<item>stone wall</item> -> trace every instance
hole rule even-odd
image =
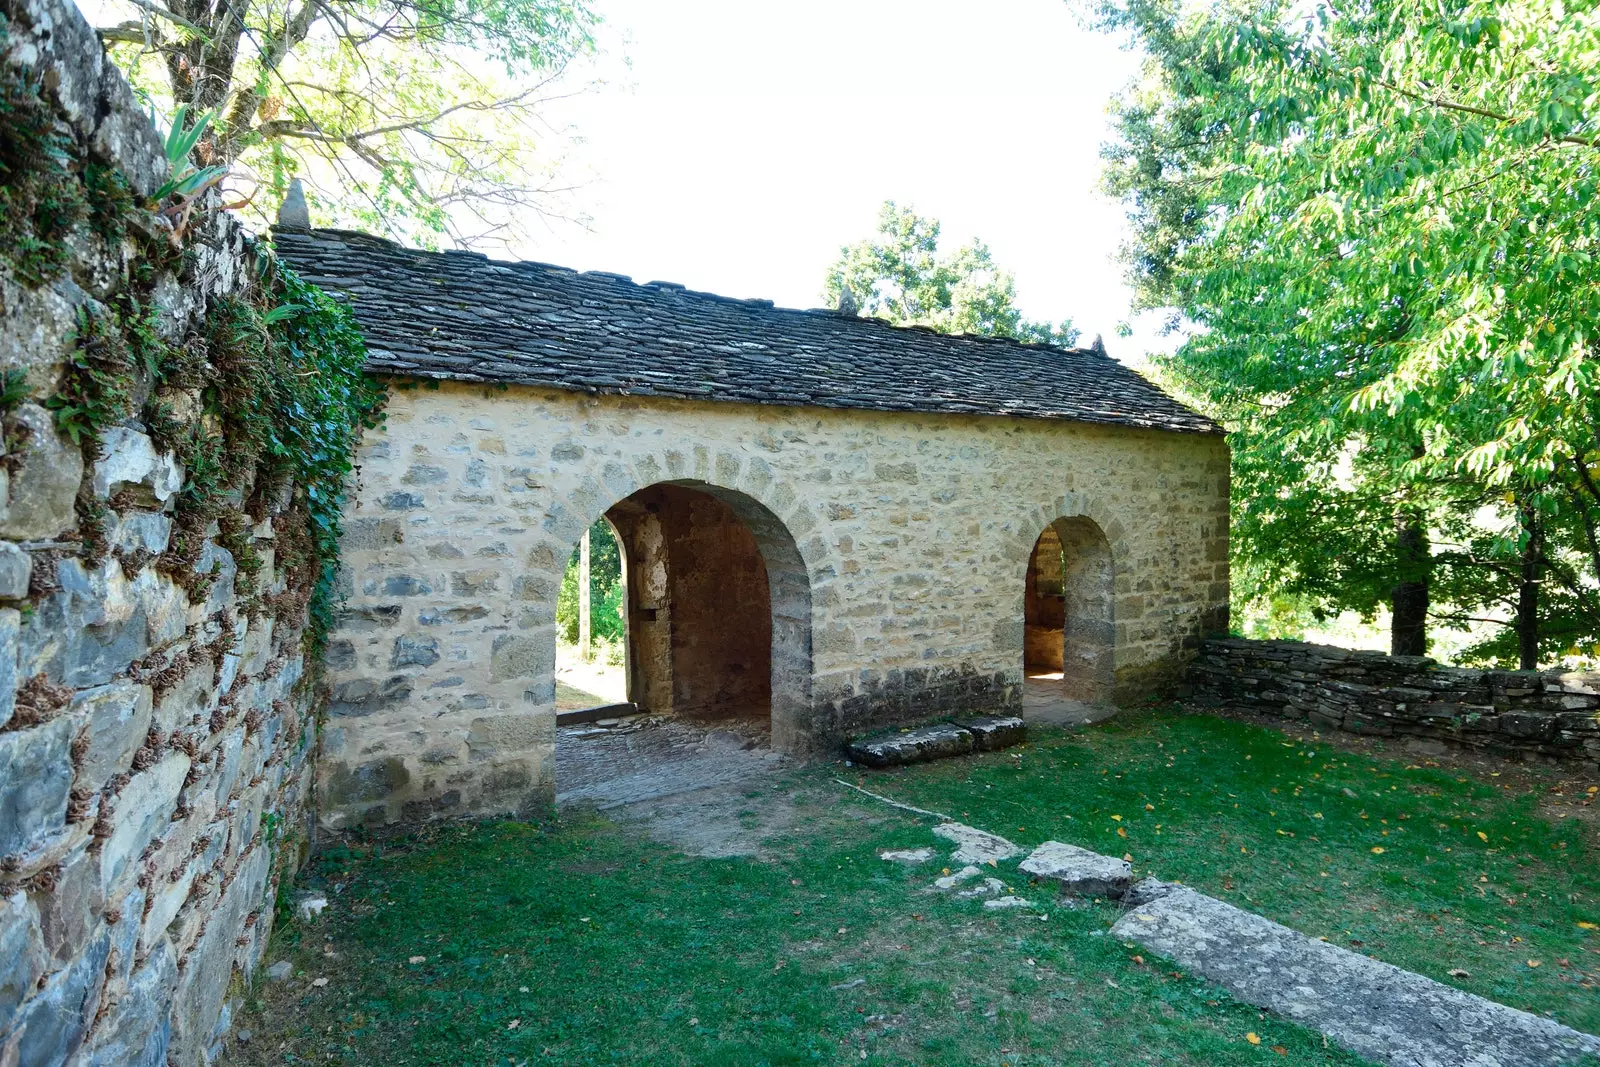
[[[161,140],[76,8],[60,0],[21,0],[3,5],[7,212],[22,212],[16,116],[41,111],[61,146],[62,181],[97,181],[102,198],[63,239],[64,257],[52,277],[25,276],[18,266],[27,248],[0,246],[0,368],[13,388],[0,410],[6,453],[0,460],[0,1066],[9,1067],[193,1065],[214,1059],[240,987],[265,950],[278,882],[291,876],[305,839],[314,734],[301,640],[308,600],[285,563],[305,521],[285,514],[288,487],[257,514],[246,514],[240,488],[200,527],[183,523],[195,480],[160,440],[204,430],[200,382],[229,381],[206,361],[202,332],[216,303],[249,288],[257,254],[234,223],[212,214],[175,243],[139,204],[167,175]],[[188,383],[174,370],[162,380],[120,348],[136,328],[146,348],[184,355]],[[66,406],[76,396],[102,406],[78,416]],[[98,216],[120,203],[126,219]]]
[[[1019,706],[1023,667],[1025,573],[1041,531],[1062,516],[1081,516],[1110,549],[1114,685],[1119,696],[1134,698],[1175,679],[1202,634],[1225,626],[1228,589],[1228,451],[1221,437],[1036,420],[769,407],[578,394],[522,387],[498,389],[448,382],[392,387],[384,432],[366,437],[342,555],[348,608],[330,646],[331,701],[321,763],[321,817],[331,829],[537,808],[553,798],[555,602],[565,564],[584,529],[625,498],[655,483],[679,482],[719,497],[751,529],[766,566],[772,598],[772,718],[775,746],[795,754],[830,752],[849,733],[961,711],[1012,711]]]
[[[1371,735],[1441,741],[1510,756],[1536,756],[1600,762],[1600,673],[1534,672],[1452,668],[1422,657],[1395,657],[1372,651],[1356,651],[1302,642],[1230,639],[1205,641],[1188,674],[1198,697],[1227,705],[1307,722],[1319,728]]]

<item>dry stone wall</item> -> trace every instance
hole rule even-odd
[[[258,254],[235,224],[211,214],[175,244],[142,205],[168,174],[161,140],[76,8],[63,0],[17,0],[5,4],[0,122],[5,239],[0,242],[0,375],[4,376],[0,465],[0,1066],[186,1067],[214,1060],[241,987],[260,959],[272,924],[276,886],[292,874],[306,836],[314,741],[302,632],[307,618],[305,519],[290,506],[294,488],[222,481],[205,487],[171,443],[222,439],[203,392],[232,385],[219,349],[204,342],[217,309],[251,290]],[[50,205],[77,213],[50,245]],[[169,364],[160,376],[141,360],[159,354]],[[91,190],[86,205],[66,197],[81,185]]]
[[[564,567],[583,530],[619,501],[649,485],[678,481],[714,493],[751,526],[766,559],[775,607],[773,742],[792,753],[831,752],[848,734],[953,713],[1014,712],[1021,704],[1025,571],[1039,533],[1060,516],[1084,516],[1105,534],[1113,564],[1116,685],[1124,699],[1151,692],[1175,677],[1203,634],[1226,625],[1228,451],[1222,437],[1040,420],[775,407],[581,394],[515,386],[499,389],[449,382],[391,388],[385,429],[364,439],[342,555],[347,609],[329,648],[330,705],[321,765],[321,819],[334,830],[539,807],[553,797],[555,603]]]
[[[1549,757],[1600,763],[1600,674],[1466,669],[1443,666],[1427,658],[1397,656],[1299,642],[1231,639],[1206,641],[1188,675],[1199,698],[1313,724],[1320,728],[1387,737],[1417,738],[1454,744],[1515,757]]]

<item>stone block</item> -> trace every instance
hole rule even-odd
[[[130,769],[134,754],[144,742],[153,718],[152,693],[150,687],[126,682],[115,683],[81,691],[74,698],[71,715],[88,730],[89,747],[78,765],[77,785],[96,791],[111,778]]]
[[[219,1024],[238,952],[235,939],[244,928],[245,917],[261,902],[269,868],[268,850],[259,847],[243,859],[206,923],[205,932],[187,957],[173,1000],[173,1051],[179,1063],[198,1063],[203,1051],[227,1024]]]
[[[396,757],[387,757],[352,766],[343,763],[332,766],[325,774],[325,794],[329,804],[344,805],[386,800],[409,783],[411,777],[403,759]]]
[[[361,678],[342,683],[336,687],[327,709],[329,717],[360,717],[370,715],[377,711],[400,704],[410,697],[412,690],[411,682],[403,676],[395,676],[383,681]]]
[[[60,590],[37,601],[35,613],[21,627],[19,671],[25,678],[44,671],[55,681],[75,687],[102,686],[125,671],[128,664],[143,657],[149,649],[147,619],[131,585],[114,559],[90,571],[78,559],[63,559],[55,567]]]
[[[957,848],[952,854],[952,864],[996,864],[1021,853],[1022,849],[1008,840],[991,833],[964,824],[949,822],[936,825],[933,830],[934,835],[955,844]]]
[[[10,413],[8,422],[14,425],[27,437],[21,449],[21,464],[11,473],[8,506],[4,519],[0,519],[0,537],[17,541],[51,539],[76,526],[75,499],[83,474],[83,457],[80,448],[58,433],[50,413],[38,405],[22,404]]]
[[[27,596],[32,568],[32,556],[10,541],[0,541],[0,599],[21,599]]]
[[[98,859],[84,843],[77,846],[58,867],[54,891],[37,897],[40,931],[46,951],[60,964],[68,962],[90,939],[104,909],[105,899],[100,887]]]
[[[973,732],[955,724],[936,724],[869,739],[853,741],[847,747],[847,753],[852,760],[874,768],[908,764],[970,753],[975,750],[977,744]]]
[[[112,932],[103,926],[100,931],[69,965],[50,978],[40,990],[25,1003],[18,1017],[20,1063],[27,1066],[52,1067],[62,1064],[78,1049],[94,1016],[104,984],[105,965],[112,946]]]
[[[1056,883],[1063,892],[1076,896],[1120,899],[1131,884],[1131,864],[1119,858],[1105,856],[1070,844],[1048,841],[1039,846],[1018,866],[1021,871],[1036,878]]]
[[[16,609],[0,608],[0,729],[4,728],[14,714],[15,695],[18,684],[18,661],[21,614]]]
[[[496,682],[537,677],[555,670],[554,640],[540,640],[532,636],[502,634],[492,641],[490,657],[490,680]]]
[[[68,797],[72,783],[70,748],[76,721],[69,716],[61,716],[48,723],[0,734],[0,857],[23,851],[47,835],[65,826]]]
[[[111,549],[125,554],[144,553],[154,556],[164,552],[169,545],[172,526],[172,518],[158,512],[129,509],[120,514],[109,538]]]
[[[134,776],[115,798],[114,828],[111,836],[103,843],[101,858],[102,887],[107,896],[114,895],[120,883],[144,849],[166,829],[190,767],[190,759],[181,752],[170,752],[154,766]]]
[[[102,500],[126,486],[138,486],[148,490],[157,502],[165,502],[182,488],[183,471],[172,454],[158,451],[147,434],[129,427],[119,425],[107,428],[100,434],[101,454],[93,471],[93,489]]]
[[[178,978],[175,952],[169,942],[163,941],[151,951],[128,979],[117,1002],[117,1007],[92,1034],[86,1046],[86,1067],[165,1067],[171,1035],[169,1009]]]
[[[410,635],[401,635],[394,640],[390,665],[393,669],[408,666],[430,666],[440,660],[439,643],[436,638]]]
[[[978,751],[996,751],[1024,742],[1026,738],[1026,726],[1023,719],[1015,716],[999,717],[990,716],[960,721],[959,725],[972,733]]]
[[[38,917],[26,894],[18,889],[0,896],[0,1036],[9,1033],[22,1001],[32,992],[38,979],[44,974],[49,959],[39,932]]]

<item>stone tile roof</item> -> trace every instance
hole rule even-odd
[[[540,263],[495,261],[476,253],[418,251],[357,231],[277,229],[273,232],[276,250],[304,279],[348,298],[366,338],[371,371],[400,376],[543,386],[576,391],[792,406],[980,414],[1077,421],[1210,434],[1222,432],[1216,424],[1179,403],[1099,349],[1063,349],[990,338],[951,336],[820,310],[784,310],[767,301],[725,298],[662,282],[639,284],[619,275],[572,270]]]

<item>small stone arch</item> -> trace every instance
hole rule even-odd
[[[1049,518],[1027,551],[1024,579],[1023,640],[1024,673],[1030,685],[1059,678],[1059,694],[1068,699],[1096,703],[1111,701],[1116,684],[1116,554],[1112,540],[1100,523],[1080,512]]]
[[[553,565],[542,583],[545,588],[559,588],[561,570],[583,531],[624,502],[660,485],[704,494],[727,508],[752,536],[766,572],[771,629],[770,650],[770,700],[772,744],[779,751],[799,754],[807,751],[812,733],[812,604],[813,574],[828,569],[806,555],[825,556],[825,544],[819,536],[803,544],[797,538],[813,529],[816,520],[804,506],[796,506],[796,493],[773,476],[765,463],[753,457],[746,462],[731,454],[708,455],[698,448],[692,456],[670,451],[658,456],[649,454],[629,464],[610,462],[550,505],[542,526],[554,543],[538,555]],[[555,632],[552,624],[548,636],[550,655],[542,658],[553,663]],[[786,503],[790,507],[787,519],[779,513]]]

